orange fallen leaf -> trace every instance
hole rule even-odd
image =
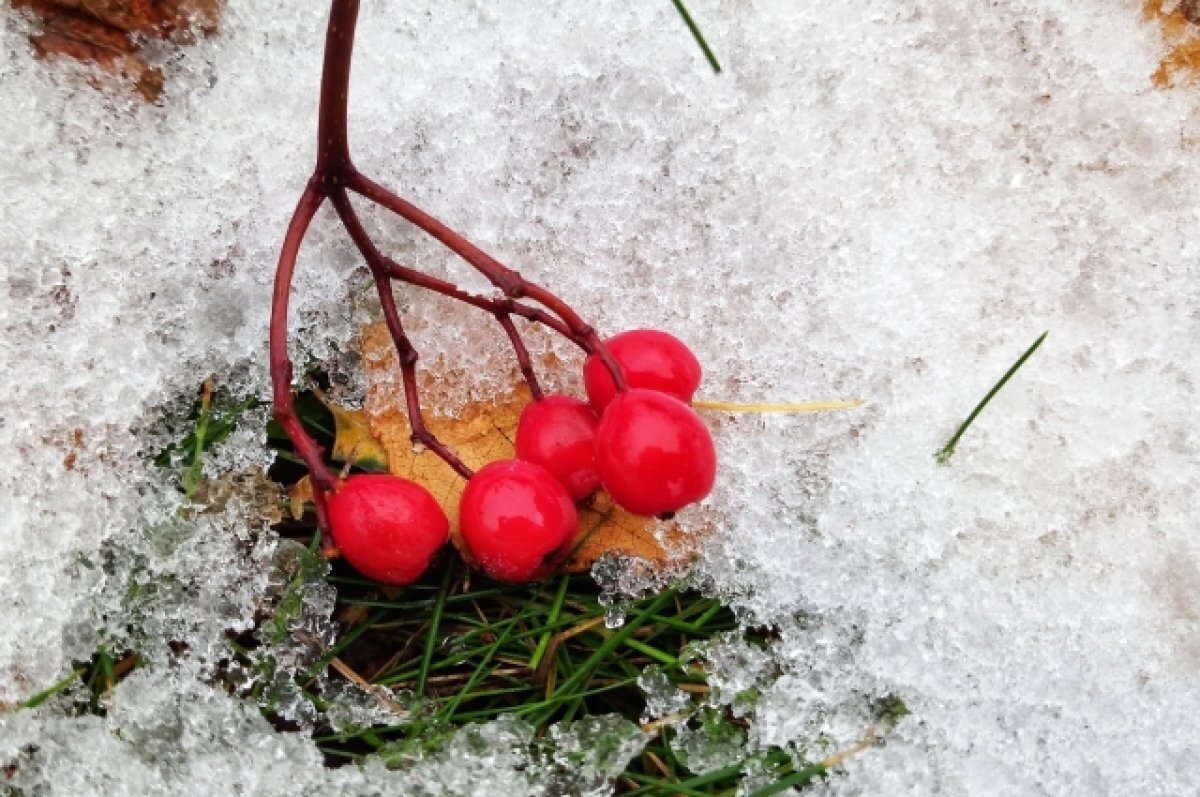
[[[591,506],[581,508],[579,515],[580,532],[573,544],[573,554],[566,566],[567,572],[581,572],[589,569],[596,560],[606,553],[633,556],[647,561],[654,565],[664,565],[681,558],[677,551],[684,551],[686,556],[692,552],[697,538],[691,533],[685,532],[676,523],[633,515],[615,506],[607,495],[602,492],[597,494]]]
[[[314,389],[317,398],[330,412],[334,418],[335,430],[333,447],[330,455],[335,461],[352,464],[364,470],[372,472],[388,472],[388,452],[379,441],[374,437],[365,411],[345,408],[332,403],[321,391]]]
[[[458,505],[466,482],[433,452],[416,449],[411,441],[411,429],[405,411],[401,376],[392,341],[384,324],[367,325],[361,332],[361,348],[368,389],[364,408],[370,431],[386,451],[391,473],[418,482],[428,488],[451,519],[451,537],[457,548],[468,558],[459,539],[457,525]],[[602,554],[609,553],[638,557],[659,567],[689,554],[695,537],[674,523],[628,514],[600,493],[590,506],[580,508],[580,532],[574,543],[574,553],[564,568],[569,572],[585,572]],[[473,471],[492,461],[514,457],[514,435],[521,411],[531,398],[525,383],[517,381],[511,390],[489,401],[469,404],[457,418],[428,413],[424,419],[430,431],[457,454]]]

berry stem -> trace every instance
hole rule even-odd
[[[514,324],[510,312],[497,312],[496,317],[509,338],[518,360],[519,367],[532,395],[533,400],[540,401],[544,395],[536,376],[528,351]]]
[[[289,296],[299,250],[311,221],[325,200],[329,199],[373,275],[383,314],[399,356],[413,441],[429,448],[466,479],[473,472],[428,430],[423,418],[416,377],[417,352],[404,330],[392,291],[391,280],[408,283],[482,309],[494,316],[511,342],[523,376],[536,400],[543,396],[527,349],[511,317],[517,316],[548,327],[602,360],[619,392],[627,390],[623,373],[599,336],[565,301],[504,265],[434,217],[358,172],[351,161],[347,116],[350,76],[359,0],[332,0],[325,42],[318,120],[316,164],[289,224],[281,250],[273,287],[269,350],[275,417],[291,438],[297,453],[309,468],[323,549],[333,552],[325,495],[336,488],[338,479],[324,462],[320,446],[308,435],[296,414],[292,397],[293,366],[287,351]],[[452,284],[392,261],[379,251],[354,212],[347,189],[409,221],[468,262],[502,293],[500,298],[468,294]],[[528,297],[541,308],[517,301]]]
[[[506,298],[497,299],[468,293],[452,284],[402,265],[383,255],[380,263],[392,278],[445,296],[486,311],[494,315],[501,314],[517,315],[528,320],[547,326],[565,338],[576,342],[570,330],[557,318],[540,309]]]
[[[390,282],[382,275],[377,275],[375,281],[386,324],[396,346],[401,370],[412,441],[433,451],[465,479],[470,479],[473,473],[455,454],[429,431],[425,423],[419,397],[419,390],[416,377],[416,366],[419,356],[404,332],[397,310]]]
[[[351,206],[344,190],[336,189],[330,197],[341,220],[362,254],[372,272],[387,327],[397,350],[405,392],[407,413],[409,417],[412,441],[433,451],[464,478],[469,479],[474,473],[455,454],[428,430],[420,403],[416,374],[416,364],[420,356],[404,331],[395,302],[387,271],[378,265],[381,255],[366,233]]]
[[[544,306],[560,318],[570,331],[569,337],[589,354],[596,353],[610,371],[618,391],[623,392],[626,388],[624,376],[595,331],[565,302],[543,287],[524,278],[517,272],[507,267],[437,219],[358,172],[354,170],[348,177],[347,187],[413,224],[437,240],[475,268],[507,297],[511,299],[529,298]]]
[[[329,468],[323,463],[320,447],[304,429],[295,412],[291,392],[293,368],[287,349],[288,328],[287,321],[290,288],[301,243],[312,219],[324,199],[311,181],[301,196],[286,233],[274,281],[269,346],[275,418],[283,426],[299,455],[308,466],[314,486],[322,491],[332,489],[336,480]]]
[[[450,296],[486,310],[497,318],[512,342],[521,371],[535,399],[542,394],[534,374],[528,352],[509,316],[518,311],[513,301],[506,299],[498,300],[472,296],[461,291],[454,286],[395,263],[382,254],[368,235],[344,190],[338,189],[332,194],[331,199],[344,226],[377,280],[391,277],[441,294]],[[522,310],[535,311],[540,317],[557,323],[557,320],[533,308],[521,307]]]

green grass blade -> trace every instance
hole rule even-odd
[[[503,634],[498,634],[486,651],[482,659],[472,673],[467,682],[450,700],[441,713],[444,719],[451,719],[466,696],[473,696],[473,690],[489,671],[489,667],[497,651],[503,646],[508,643],[512,635],[512,631],[523,618],[531,605],[532,601],[526,604],[507,626]]]
[[[576,690],[586,689],[587,684],[596,668],[608,656],[628,639],[651,617],[663,608],[677,593],[677,588],[671,588],[659,594],[634,616],[626,621],[625,625],[606,639],[587,660],[581,663],[578,667],[559,687],[554,697],[558,697],[560,693],[566,693],[566,699],[570,699],[570,694]],[[548,721],[554,709],[538,711],[533,724],[540,726]],[[517,713],[531,713],[528,706]]]
[[[203,478],[203,467],[202,456],[206,447],[206,438],[210,416],[213,388],[212,380],[208,379],[203,386],[199,419],[194,434],[194,449],[190,463],[184,472],[181,479],[181,485],[186,496],[190,498],[194,495]]]
[[[417,701],[422,701],[424,697],[427,678],[437,644],[440,623],[455,567],[447,567],[444,573],[437,601],[434,606],[427,633],[420,671],[419,671],[414,691]]]
[[[751,793],[750,797],[769,797],[795,786],[805,784],[817,777],[823,775],[827,770],[823,764],[817,763],[792,773],[766,786]]]
[[[1042,333],[1037,339],[1008,370],[976,406],[960,426],[945,446],[936,453],[935,458],[939,464],[945,465],[953,455],[960,439],[967,429],[992,399],[1040,346],[1048,335],[1048,331]]]
[[[732,765],[700,775],[674,785],[690,789],[695,789],[730,778],[740,775],[746,766],[745,761],[741,761]]]
[[[694,20],[681,0],[672,0],[675,7],[684,21],[715,73],[720,73],[722,69],[714,54],[705,39]]]
[[[62,679],[46,689],[39,692],[22,702],[17,704],[16,709],[20,710],[34,708],[41,704],[53,696],[65,690],[81,677],[85,671],[82,667],[72,671]]]
[[[636,795],[640,794],[683,795],[690,797],[711,797],[711,791],[701,791],[684,786],[677,782],[671,782],[638,773],[626,772],[622,776],[649,788],[639,789],[631,794]]]
[[[678,664],[678,658],[665,653],[649,645],[632,638],[628,638],[623,642],[626,646],[643,653],[649,656],[667,667],[672,667]]]
[[[547,626],[553,625],[558,619],[570,580],[570,576],[563,576],[561,580],[547,619]],[[531,671],[536,671],[540,662],[546,651],[553,635],[549,628],[543,631],[536,648],[527,665]]]

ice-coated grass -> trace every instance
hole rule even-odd
[[[775,632],[740,623],[726,604],[701,592],[684,573],[639,573],[638,564],[602,559],[589,574],[554,574],[541,584],[519,585],[496,582],[470,569],[449,549],[437,558],[423,580],[405,589],[382,588],[339,563],[328,576],[311,513],[286,525],[286,534],[301,543],[310,539],[305,556],[262,629],[240,637],[233,669],[261,671],[244,695],[258,702],[269,719],[281,716],[271,684],[277,683],[271,646],[287,641],[307,586],[326,583],[337,588],[338,636],[290,675],[287,691],[305,701],[315,742],[332,767],[373,757],[401,770],[438,753],[478,723],[515,723],[537,743],[528,745],[529,769],[540,772],[551,793],[714,794],[768,794],[813,782],[838,765],[838,756],[816,755],[828,741],[818,738],[749,745],[744,728],[754,723],[754,704],[762,693],[756,677],[771,676],[764,651]],[[557,764],[577,741],[572,731],[584,721],[606,723],[624,758],[612,758],[602,772],[585,766],[575,773]],[[878,742],[905,711],[895,696],[862,697],[860,708],[874,725],[854,754]],[[299,394],[296,405],[307,432],[327,451],[334,450],[329,413],[311,391]],[[280,458],[272,472],[286,484],[306,473],[281,428],[272,422],[267,435]],[[736,688],[721,685],[722,661],[731,650],[760,664],[752,673],[735,664]],[[336,697],[357,690],[359,703],[375,707],[348,720]],[[206,421],[203,399],[193,439]]]
[[[287,575],[253,625],[226,639],[227,654],[205,680],[257,708],[279,731],[308,733],[329,768],[378,762],[402,774],[454,755],[455,745],[474,737],[489,745],[507,734],[513,770],[525,773],[530,794],[747,795],[761,797],[817,782],[848,759],[880,742],[906,710],[894,696],[858,700],[866,728],[864,739],[852,749],[830,754],[831,739],[818,738],[763,745],[747,737],[764,685],[783,674],[767,653],[777,631],[746,626],[722,601],[704,594],[687,574],[643,573],[618,559],[600,561],[590,574],[555,574],[541,584],[519,585],[491,581],[446,550],[420,582],[404,589],[380,587],[339,562],[331,568],[321,553],[311,510],[301,519],[280,520],[278,530],[293,543],[291,560],[278,566]],[[220,487],[233,473],[211,473],[212,456],[260,401],[236,400],[209,379],[201,387],[193,409],[183,413],[177,439],[153,459],[191,501],[189,512],[206,512],[209,503],[229,500]],[[71,674],[14,707],[24,712],[56,699],[60,712],[107,719],[118,698],[117,686],[145,662],[135,650],[115,655],[102,643],[88,662],[77,662]],[[265,436],[278,459],[270,471],[283,488],[305,473],[281,427],[271,421]],[[330,412],[311,390],[295,401],[308,432],[327,451],[334,449]],[[9,765],[19,777],[31,763],[19,757]],[[186,656],[182,643],[172,642],[172,652]],[[288,504],[281,488],[275,500]]]

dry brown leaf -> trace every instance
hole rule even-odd
[[[155,100],[163,89],[163,73],[147,64],[141,53],[142,40],[169,37],[178,43],[193,41],[197,32],[207,34],[215,32],[220,8],[220,0],[12,0],[13,7],[30,10],[41,23],[41,30],[31,35],[29,40],[40,57],[63,56],[95,64],[103,70],[128,82],[149,101]]]
[[[60,10],[72,12],[82,17],[90,17],[98,22],[121,31],[151,34],[162,20],[155,3],[150,0],[33,0],[34,4],[56,7]],[[18,2],[28,2],[28,0],[18,0]]]
[[[1170,48],[1152,77],[1153,83],[1160,88],[1171,87],[1181,81],[1196,82],[1200,77],[1200,3],[1195,0],[1181,0],[1175,3],[1164,0],[1144,0],[1143,13],[1147,19],[1156,20],[1162,29],[1163,36]]]
[[[305,513],[306,505],[314,503],[314,496],[311,478],[307,475],[302,478],[288,490],[289,508],[292,519],[298,521],[302,519]]]
[[[401,377],[394,347],[384,323],[367,326],[361,331],[361,347],[368,388],[364,411],[372,433],[386,451],[392,474],[417,481],[429,489],[451,520],[451,539],[462,553],[457,526],[458,504],[466,482],[433,452],[415,450],[410,438],[411,429],[405,412]],[[690,550],[689,537],[675,524],[628,514],[600,493],[589,507],[580,508],[580,532],[574,544],[576,549],[565,569],[570,572],[586,571],[604,552],[638,557],[660,567],[675,558],[670,552]],[[525,384],[518,381],[509,392],[488,403],[470,404],[458,418],[427,414],[425,420],[430,431],[454,450],[467,466],[476,470],[491,461],[514,457],[513,441],[520,413],[531,397]],[[659,542],[658,531],[667,542],[667,548]]]
[[[608,553],[637,557],[659,566],[680,558],[672,553],[678,551],[691,551],[695,538],[681,530],[677,523],[633,515],[615,506],[606,494],[599,492],[590,507],[581,508],[579,515],[580,533],[574,543],[574,553],[565,568],[570,572],[586,571],[601,556]]]

